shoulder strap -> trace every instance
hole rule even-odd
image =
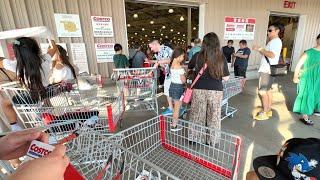
[[[267,56],[264,56],[268,64],[271,66],[270,62]]]
[[[0,68],[0,71],[6,75],[10,82],[14,81],[9,77],[9,75],[2,69],[4,68]]]
[[[195,84],[198,80],[204,73],[204,72],[207,67],[207,63],[205,63],[203,67],[201,69],[196,77],[190,87],[192,89]]]
[[[138,51],[136,51],[134,55],[134,57],[133,55],[131,59],[135,59],[134,58],[136,55]]]

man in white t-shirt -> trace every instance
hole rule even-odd
[[[257,50],[262,55],[261,62],[258,73],[259,72],[260,75],[259,80],[259,87],[258,87],[262,102],[263,107],[263,111],[259,112],[255,117],[254,115],[254,119],[259,120],[266,120],[272,117],[272,112],[271,108],[272,102],[272,94],[271,90],[273,81],[274,79],[271,75],[270,65],[274,65],[278,64],[281,52],[282,46],[282,42],[278,35],[279,35],[280,30],[280,26],[275,24],[274,25],[270,25],[267,32],[269,41],[265,49],[256,45],[253,46],[253,50]],[[270,64],[268,62],[266,58],[266,56],[269,60]]]

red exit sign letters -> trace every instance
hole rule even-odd
[[[292,1],[284,1],[283,7],[285,8],[289,8],[294,9],[296,4],[296,2]]]

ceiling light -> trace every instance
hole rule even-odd
[[[180,18],[180,21],[184,21],[184,17],[182,15]]]
[[[134,14],[133,16],[134,18],[138,18],[138,14]]]
[[[167,26],[162,26],[162,29],[165,29],[166,27]]]
[[[145,35],[145,37],[148,37],[148,35]]]
[[[193,30],[196,30],[196,27],[193,27]]]
[[[145,31],[144,27],[143,29],[142,27],[142,31]]]
[[[173,29],[170,29],[171,32],[173,32]]]
[[[156,31],[152,31],[153,35],[155,32]]]
[[[134,33],[136,35],[139,33]]]
[[[168,11],[169,13],[173,13],[175,11],[173,9],[169,9]]]
[[[168,38],[168,36],[165,36],[165,38]]]
[[[185,34],[182,35],[185,36]]]
[[[162,38],[159,39],[162,40]]]
[[[133,39],[133,37],[130,38]]]
[[[132,25],[128,24],[127,23],[127,27],[130,27]]]
[[[177,32],[178,36],[180,33],[181,32]]]
[[[162,32],[161,35],[162,36],[163,36]]]
[[[180,38],[177,40],[180,41]]]
[[[154,21],[150,21],[150,24],[154,24]]]
[[[142,38],[139,39],[142,40]]]
[[[173,37],[174,40],[176,37]]]

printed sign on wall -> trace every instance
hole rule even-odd
[[[93,31],[94,38],[95,37],[112,37],[114,36],[112,20],[112,17],[98,16],[91,16]]]
[[[54,15],[56,26],[58,37],[82,37],[82,34],[80,20],[79,15],[75,14],[54,14]]]
[[[114,47],[114,43],[96,43],[95,45],[97,61],[99,63],[109,62],[113,62],[113,56],[115,53],[113,47]]]
[[[254,18],[250,18],[232,17],[225,17],[225,21],[224,19],[225,24],[224,35],[224,39],[229,40],[229,39],[234,40],[243,40],[241,39],[248,40],[253,40],[254,38],[255,27],[256,19]]]
[[[89,72],[87,58],[86,50],[85,45],[84,43],[71,43],[70,46],[73,59],[73,64],[79,69],[79,73],[86,72],[90,73]]]

